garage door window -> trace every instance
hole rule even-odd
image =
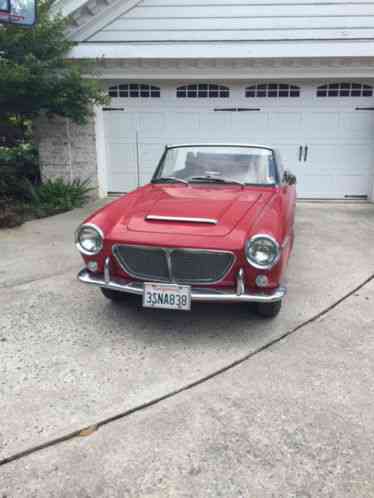
[[[322,85],[317,88],[317,97],[373,97],[373,86],[357,83],[345,83],[333,83]]]
[[[230,94],[229,88],[221,85],[212,84],[204,83],[199,84],[194,84],[178,87],[176,93],[177,98],[228,98]]]
[[[271,83],[265,84],[259,84],[253,85],[246,87],[245,92],[245,96],[248,98],[286,98],[293,97],[295,98],[300,97],[300,88],[295,85]]]
[[[109,97],[120,98],[160,98],[160,87],[154,86],[147,84],[142,84],[133,83],[129,84],[122,84],[109,87]]]

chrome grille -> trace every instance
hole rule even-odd
[[[113,253],[121,267],[131,276],[143,280],[184,283],[187,284],[203,284],[214,283],[222,280],[232,267],[235,259],[234,254],[227,252],[187,249],[180,249],[158,248],[139,246],[116,245],[113,249]]]
[[[113,253],[118,262],[129,275],[141,279],[147,279],[161,281],[169,281],[169,271],[165,251],[162,249],[154,248],[146,248],[134,246],[117,245],[113,249]]]
[[[212,252],[188,250],[176,250],[171,253],[171,262],[173,277],[177,282],[184,283],[213,283],[222,279],[231,267],[234,259],[233,254],[224,252]]]

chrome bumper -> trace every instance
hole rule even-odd
[[[279,287],[270,294],[258,293],[246,293],[241,281],[238,283],[236,291],[191,287],[191,297],[192,301],[201,302],[247,302],[268,303],[280,301],[286,295],[286,289],[283,287]],[[94,285],[108,289],[141,296],[145,293],[143,283],[131,281],[110,275],[107,267],[105,274],[95,274],[88,271],[87,268],[83,268],[78,275],[78,280],[84,283]]]

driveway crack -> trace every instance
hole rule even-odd
[[[0,466],[2,466],[26,457],[32,454],[68,441],[78,437],[87,437],[93,434],[101,428],[109,424],[125,418],[137,412],[144,410],[192,389],[234,368],[249,360],[253,357],[268,349],[310,324],[325,316],[334,309],[364,287],[374,279],[374,273],[371,276],[332,304],[295,327],[240,358],[213,372],[181,387],[170,392],[112,416],[99,421],[91,425],[66,434],[60,437],[52,439],[41,444],[33,446],[27,449],[0,460]]]

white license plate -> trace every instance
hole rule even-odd
[[[153,308],[158,308],[182,310],[191,310],[191,290],[190,286],[170,284],[154,283],[144,283],[143,305],[144,307]]]

